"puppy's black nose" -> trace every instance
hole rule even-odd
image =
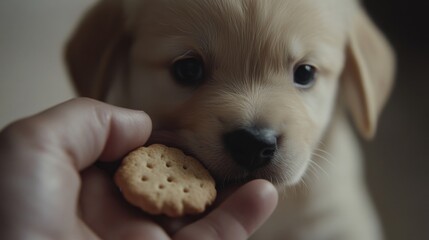
[[[224,145],[226,149],[238,164],[250,170],[254,170],[262,167],[268,164],[273,159],[277,149],[277,134],[272,130],[255,128],[251,127],[247,127],[224,134],[223,139]]]

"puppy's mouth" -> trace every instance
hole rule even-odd
[[[255,170],[237,169],[236,173],[230,174],[228,176],[224,176],[222,179],[218,179],[218,183],[225,186],[234,185],[240,185],[253,180],[258,179],[263,179],[268,181],[275,185],[282,185],[285,181],[284,177],[279,175],[279,170],[274,166],[270,165],[260,169]]]
[[[261,168],[249,169],[232,165],[228,167],[226,162],[231,162],[230,157],[224,156],[225,162],[225,167],[227,170],[219,172],[219,169],[210,169],[200,155],[194,152],[192,148],[188,146],[181,136],[173,131],[169,130],[154,130],[145,145],[160,144],[180,149],[187,155],[191,156],[199,160],[208,170],[216,180],[217,183],[220,188],[237,185],[241,185],[252,180],[259,179],[265,179],[276,185],[281,184],[285,180],[280,176],[278,174],[279,170],[274,164],[270,164]]]
[[[166,145],[166,146],[180,149],[186,154],[195,157],[195,156],[191,150],[186,145],[182,143],[181,139],[178,134],[177,134],[172,131],[164,130],[154,130],[151,135],[146,144],[144,145],[161,144]]]

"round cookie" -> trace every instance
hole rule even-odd
[[[179,217],[188,214],[196,214],[204,212],[207,206],[212,204],[216,196],[215,182],[209,173],[200,162],[193,158],[184,154],[180,149],[172,148],[159,144],[155,144],[148,147],[141,147],[130,153],[125,157],[115,175],[115,181],[127,201],[132,204],[153,215],[164,214],[171,217]]]

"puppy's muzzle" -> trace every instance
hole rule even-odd
[[[224,146],[231,156],[234,161],[241,166],[250,171],[267,166],[273,159],[277,150],[278,140],[278,136],[275,131],[268,129],[262,129],[255,127],[244,127],[224,134],[223,139]]]

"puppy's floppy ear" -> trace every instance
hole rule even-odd
[[[114,0],[100,0],[97,4],[88,11],[77,27],[66,45],[65,52],[65,59],[68,70],[78,94],[84,96],[95,98],[103,100],[106,96],[109,85],[118,68],[118,63],[123,60],[122,55],[127,52],[132,38],[125,32],[125,16],[122,1]]]
[[[389,44],[368,17],[362,8],[359,7],[352,19],[348,37],[346,64],[342,77],[343,91],[347,106],[361,135],[368,140],[374,136],[379,115],[389,96],[394,82],[395,62],[394,54]]]

